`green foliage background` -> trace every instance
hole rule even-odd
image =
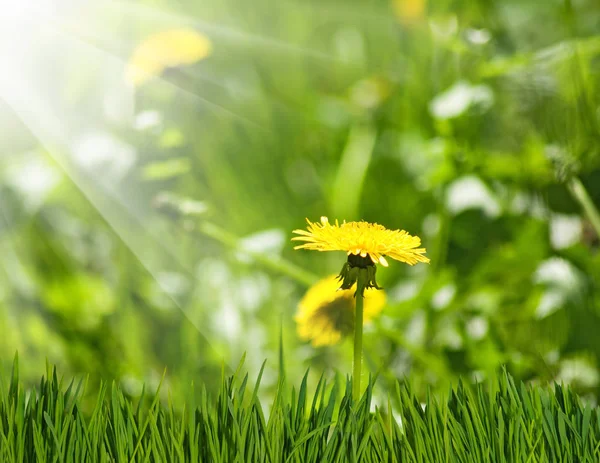
[[[460,375],[470,379],[490,378],[503,364],[518,381],[565,380],[594,402],[599,395],[599,275],[598,230],[593,223],[594,204],[600,204],[599,107],[600,9],[595,1],[430,1],[421,17],[401,18],[389,2],[145,1],[64,9],[57,24],[66,33],[59,46],[39,49],[29,57],[37,78],[22,80],[27,95],[43,95],[42,100],[29,99],[30,113],[3,95],[0,169],[0,357],[9,363],[16,349],[21,354],[23,379],[38,377],[46,358],[68,374],[89,373],[93,380],[116,378],[130,395],[139,394],[142,381],[155,386],[166,366],[168,386],[177,394],[193,380],[217,386],[222,362],[231,367],[246,351],[248,368],[256,372],[265,358],[264,391],[274,390],[277,376],[280,334],[288,377],[299,379],[309,364],[314,375],[350,372],[351,343],[316,350],[296,339],[293,317],[296,306],[311,279],[339,272],[344,254],[293,252],[290,230],[304,226],[304,217],[374,221],[421,236],[432,263],[411,268],[395,262],[377,274],[390,299],[381,317],[365,331],[366,370],[381,373],[380,388],[409,375],[417,393],[423,395],[427,385],[442,391]],[[123,66],[137,43],[150,33],[184,24],[194,26],[213,41],[213,55],[192,66],[175,69],[135,90],[123,84]]]

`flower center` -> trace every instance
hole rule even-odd
[[[344,337],[354,331],[354,302],[351,297],[339,297],[319,307],[317,316],[322,317],[328,321],[328,325],[331,326],[334,331],[339,331]]]
[[[349,254],[347,261],[351,267],[366,268],[370,267],[375,265],[369,255],[363,257],[359,254]]]
[[[377,285],[376,278],[376,266],[372,261],[369,256],[362,257],[359,255],[349,254],[347,261],[343,266],[341,271],[337,278],[341,281],[340,289],[350,289],[356,282],[357,286],[354,296],[358,294],[362,297],[364,296],[364,290],[370,288],[382,289]]]

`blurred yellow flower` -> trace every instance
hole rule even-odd
[[[332,275],[321,280],[310,288],[300,302],[295,318],[299,337],[306,341],[310,340],[312,345],[316,347],[335,344],[347,335],[353,332],[354,328],[355,308],[354,287],[347,290],[339,290],[339,283],[337,275]],[[373,289],[367,289],[364,294],[364,322],[371,320],[380,313],[385,304],[386,296],[384,292]]]
[[[423,255],[427,250],[419,247],[421,243],[419,236],[412,236],[403,230],[388,230],[384,226],[363,221],[357,222],[344,222],[340,225],[336,219],[335,225],[330,224],[327,217],[321,217],[321,223],[313,223],[307,218],[308,225],[307,230],[294,230],[293,233],[299,234],[291,240],[303,241],[307,242],[297,246],[293,249],[305,249],[321,251],[346,251],[348,255],[359,255],[363,258],[369,256],[373,263],[379,263],[384,266],[389,266],[384,256],[412,265],[421,262],[428,263],[429,259]]]
[[[159,76],[166,68],[194,63],[210,55],[212,49],[212,45],[209,39],[195,30],[187,28],[180,28],[162,31],[148,37],[135,48],[129,60],[126,73],[126,80],[135,86],[139,86],[152,77]]]
[[[396,16],[400,23],[407,25],[415,22],[424,18],[427,4],[427,0],[392,0],[392,7]]]

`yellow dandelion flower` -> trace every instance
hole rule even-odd
[[[303,337],[313,339],[313,345],[336,343],[349,328],[354,331],[353,388],[353,401],[359,401],[361,391],[362,339],[363,321],[365,317],[368,297],[379,293],[368,290],[372,288],[379,289],[376,279],[377,263],[387,267],[385,256],[412,265],[421,262],[428,263],[429,259],[423,255],[427,249],[419,247],[421,243],[419,236],[412,236],[403,230],[389,230],[380,224],[361,221],[330,224],[327,217],[321,217],[320,223],[313,223],[307,218],[307,230],[293,230],[296,235],[292,240],[305,242],[294,248],[322,251],[345,251],[348,257],[339,275],[330,283],[334,289],[338,284],[335,280],[341,281],[340,290],[347,290],[351,296],[347,296],[350,302],[345,305],[351,309],[341,310],[343,298],[335,293],[327,300],[316,297],[321,292],[313,288],[305,297],[312,305],[303,300],[304,307],[297,316],[299,334]]]
[[[294,230],[293,233],[298,234],[291,240],[302,241],[306,243],[297,246],[293,249],[305,249],[321,251],[344,251],[349,255],[359,256],[363,258],[369,257],[374,264],[379,263],[387,268],[388,264],[384,256],[412,265],[421,262],[428,263],[429,259],[423,255],[426,251],[425,247],[420,249],[421,241],[418,236],[412,236],[403,230],[388,230],[383,226],[376,223],[369,223],[364,221],[354,222],[344,222],[340,225],[336,219],[335,225],[330,224],[327,217],[321,217],[321,223],[313,223],[307,218],[308,225],[307,230]]]
[[[402,24],[409,25],[423,19],[426,14],[427,4],[427,0],[392,0],[392,8],[397,18]]]
[[[128,63],[126,74],[126,80],[135,86],[139,86],[151,78],[159,75],[167,68],[194,63],[210,55],[212,49],[212,45],[209,39],[195,30],[187,28],[177,28],[163,31],[150,36],[136,47]]]
[[[335,274],[321,280],[310,288],[300,302],[295,317],[297,324],[297,331],[300,338],[310,342],[315,347],[337,344],[344,337],[353,332],[356,304],[354,296],[354,288],[346,290],[339,290],[339,283]],[[364,314],[363,321],[368,322],[380,313],[385,304],[386,297],[384,292],[373,289],[367,289],[364,294]]]

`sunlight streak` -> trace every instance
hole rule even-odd
[[[169,80],[162,76],[155,77],[161,84],[178,91],[191,98],[199,103],[219,112],[224,115],[229,116],[243,123],[251,126],[256,129],[265,130],[265,128],[243,116],[238,114],[231,110],[219,104],[209,100],[195,92],[187,89]],[[122,66],[123,70],[121,75],[125,76],[125,68],[127,64],[127,59],[114,54],[99,46],[92,43],[86,39],[65,33],[60,27],[55,28],[56,33],[61,35],[64,39],[72,41],[95,52],[105,59],[117,60]]]
[[[70,48],[78,45],[96,53],[103,59],[115,60],[122,64],[122,73],[124,77],[128,58],[120,55],[126,53],[122,44],[118,44],[119,54],[106,50],[106,45],[101,46],[91,42],[90,37],[95,41],[106,43],[106,38],[92,32],[93,28],[87,23],[85,27],[81,26],[81,22],[70,22],[65,19],[66,15],[59,15],[56,11],[27,8],[18,9],[20,20],[32,28],[41,29],[34,32],[38,34],[51,32],[61,36]],[[157,76],[156,80],[167,87],[178,91],[200,104],[212,109],[226,116],[231,117],[255,129],[266,130],[257,123],[233,111],[218,103],[213,102],[193,91],[183,87],[162,76]],[[3,60],[16,61],[20,63],[23,56],[28,60],[30,54],[23,50],[24,45],[19,43],[17,50],[13,48],[14,35],[11,31],[11,40],[4,43],[10,43],[5,52],[0,54]],[[25,43],[31,47],[34,41],[26,38]],[[4,35],[0,30],[0,36]],[[18,30],[12,32],[16,34]]]
[[[133,46],[113,31],[106,31],[89,16],[108,13],[136,21],[160,23],[161,28],[189,26],[208,33],[226,45],[245,49],[254,47],[262,53],[275,53],[285,57],[298,55],[322,61],[328,65],[341,62],[330,55],[271,38],[245,32],[232,27],[159,11],[154,8],[117,2],[109,2],[102,5],[85,5],[74,15],[66,8],[26,7],[15,13],[19,24],[0,31],[0,37],[7,36],[0,48],[1,64],[6,71],[0,74],[0,96],[30,131],[74,185],[105,220],[108,225],[139,261],[159,287],[207,341],[206,328],[200,321],[201,315],[182,303],[169,289],[160,275],[174,268],[194,282],[199,278],[177,253],[176,241],[164,238],[170,234],[162,224],[155,221],[156,215],[143,200],[127,194],[122,187],[110,179],[110,171],[95,168],[104,147],[120,149],[119,140],[113,139],[117,144],[99,146],[104,124],[98,124],[106,115],[96,114],[82,102],[72,100],[83,93],[77,86],[97,82],[103,87],[100,93],[87,92],[86,97],[95,100],[106,98],[106,86],[115,85],[124,92],[123,105],[131,104],[132,117],[136,89],[125,84],[125,71]],[[152,79],[159,85],[187,96],[186,100],[262,131],[267,130],[248,118],[187,88],[187,81],[177,84],[163,74]],[[183,68],[180,73],[193,85],[200,78],[230,91],[222,80]],[[124,150],[120,151],[119,164],[133,166],[137,155],[132,147],[123,143]],[[61,86],[66,78],[74,79],[75,90]],[[99,133],[90,137],[90,128],[99,128]],[[158,263],[155,251],[157,247],[162,251]],[[259,97],[274,101],[271,96],[260,93]],[[127,36],[129,41],[137,40],[138,32],[136,38]],[[23,39],[15,42],[18,33]]]
[[[94,27],[86,27],[84,31],[78,24],[68,22],[63,19],[52,18],[52,23],[56,24],[56,31],[62,34],[65,38],[76,42],[91,49],[107,58],[115,59],[122,63],[124,71],[129,58],[127,54],[131,46],[127,44],[115,41],[113,36],[110,42],[107,38],[108,34],[102,34],[96,31]],[[180,84],[175,82],[164,73],[152,79],[169,88],[179,91],[197,101],[200,105],[204,105],[251,127],[263,131],[268,131],[267,128],[252,120],[229,109],[223,105],[210,100],[201,95],[197,92],[184,87]],[[204,72],[194,72],[187,66],[177,68],[178,75],[185,78],[185,82],[194,83],[201,81],[217,86],[227,93],[230,98],[235,98],[231,93],[231,89],[224,83],[222,78],[209,76]],[[236,93],[248,98],[254,98],[259,97],[271,102],[281,109],[298,116],[304,117],[304,115],[284,102],[264,93],[257,94],[245,87],[236,89]]]
[[[199,28],[203,32],[221,39],[227,39],[245,46],[252,45],[260,47],[263,52],[268,51],[300,54],[309,57],[330,62],[337,61],[344,63],[332,55],[272,38],[251,33],[229,26],[220,24],[215,21],[203,21],[199,19],[161,10],[151,6],[117,0],[103,6],[102,10],[105,12],[110,10],[116,15],[122,16],[124,14],[136,19],[144,18],[147,22],[155,21],[163,27],[167,25],[176,26],[186,25]]]
[[[50,20],[61,34],[95,50],[106,57],[115,58],[126,66],[132,45],[115,35],[114,31],[102,30],[95,25],[87,23],[83,28],[81,21],[70,20],[63,16],[59,17],[53,16]],[[252,84],[235,89],[235,95],[231,95],[231,89],[223,80],[221,76],[209,76],[206,71],[200,72],[193,70],[193,67],[182,66],[177,68],[177,74],[185,78],[183,82],[195,83],[199,81],[208,83],[217,86],[225,91],[228,97],[235,100],[238,95],[248,98],[259,98],[269,101],[278,107],[298,117],[306,117],[302,113],[285,102],[266,93],[256,93],[256,89],[251,88]],[[267,128],[252,120],[200,95],[197,91],[191,90],[172,80],[166,73],[153,78],[168,87],[174,88],[206,105],[219,111],[259,130],[267,131]],[[199,27],[197,21],[182,16],[165,13],[166,17],[173,17],[176,22],[169,22],[156,10],[155,15],[162,18],[161,27],[192,27],[202,30],[207,28]],[[332,62],[336,59],[326,54],[313,53],[309,50],[293,48],[289,49],[284,44],[280,44],[281,49],[299,55],[303,55]],[[240,44],[248,45],[243,41],[244,34],[240,33],[240,40],[236,42],[236,46]],[[143,12],[150,7],[140,7]],[[211,32],[211,36],[220,36]]]
[[[46,13],[44,19],[45,25],[54,25],[53,29],[66,39],[94,50],[104,58],[111,57],[126,65],[131,52],[133,37],[126,40],[113,30],[108,30],[99,25],[94,19],[108,13],[122,21],[124,15],[134,24],[143,24],[145,30],[150,23],[150,30],[162,30],[173,27],[192,27],[201,32],[208,32],[211,39],[216,39],[219,46],[225,45],[245,49],[249,46],[258,48],[262,56],[267,52],[281,54],[283,60],[293,56],[302,56],[331,64],[351,64],[329,54],[302,47],[278,40],[255,35],[226,26],[215,24],[182,15],[164,11],[145,5],[116,2],[111,2],[100,5],[86,5],[77,10],[77,15],[57,12]],[[258,122],[227,107],[232,105],[215,101],[215,97],[237,103],[239,98],[252,100],[258,98],[271,102],[276,107],[304,120],[308,116],[283,100],[261,91],[261,87],[251,82],[241,81],[241,85],[228,85],[220,75],[208,76],[206,71],[198,72],[192,67],[177,67],[177,79],[173,79],[169,73],[154,77],[156,82],[181,92],[198,103],[259,130],[268,130]],[[224,93],[207,91],[210,95],[210,100],[194,89],[198,81],[207,82],[222,89]],[[252,113],[252,119],[256,118],[256,114]],[[314,123],[314,118],[307,118]]]
[[[208,342],[208,338],[199,322],[163,285],[158,275],[167,269],[163,266],[159,267],[145,251],[148,247],[144,238],[150,237],[153,246],[162,248],[168,257],[169,265],[173,265],[193,279],[196,279],[178,260],[175,252],[168,247],[164,235],[159,236],[156,224],[141,216],[132,205],[113,191],[109,190],[92,176],[79,171],[62,153],[71,153],[71,145],[60,120],[33,88],[23,89],[20,83],[5,76],[0,83],[0,96],[27,126],[52,157],[57,164],[102,216],[118,236],[137,258],[163,291]]]

